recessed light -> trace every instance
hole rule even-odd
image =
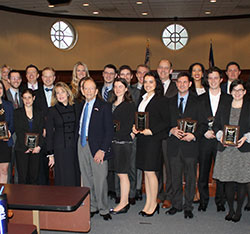
[[[94,11],[93,13],[94,15],[98,15],[100,13],[98,11]]]
[[[83,3],[84,8],[85,7],[88,7],[89,5],[89,3]]]
[[[136,4],[138,5],[142,5],[144,3],[141,1],[137,1]]]
[[[216,0],[210,0],[211,3],[216,3]]]
[[[51,5],[48,5],[49,8],[54,8],[56,6],[49,4]]]
[[[205,11],[206,16],[207,15],[210,15],[211,13],[211,11]]]
[[[147,12],[143,12],[142,14],[143,16],[147,16],[149,14]]]

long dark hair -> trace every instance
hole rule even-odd
[[[3,100],[7,100],[6,91],[5,87],[1,79],[0,81],[1,86],[2,84],[3,90],[3,94],[1,98]]]
[[[204,78],[206,77],[206,71],[203,65],[203,64],[197,62],[192,64],[191,64],[188,70],[190,74],[192,83],[191,87],[191,91],[192,90],[194,91],[196,87],[195,86],[194,78],[192,77],[192,73],[193,67],[197,65],[200,66],[202,71],[203,75],[201,78],[201,85],[205,88],[209,87],[208,86],[208,82],[207,84]]]
[[[155,95],[158,96],[163,96],[164,94],[164,90],[163,85],[161,81],[157,72],[149,71],[151,72],[149,72],[144,75],[143,82],[144,82],[145,77],[148,76],[154,77],[154,78],[156,82]],[[146,92],[144,88],[144,85],[141,90],[141,96],[145,94]]]
[[[118,77],[118,79],[117,77],[114,81],[114,82],[113,86],[116,82],[121,82],[125,87],[126,89],[127,87],[127,90],[124,95],[124,101],[127,102],[132,102],[132,97],[128,89],[128,85],[127,81],[123,78]],[[110,101],[112,103],[113,103],[117,100],[117,96],[115,95],[114,88],[112,90],[112,95]]]

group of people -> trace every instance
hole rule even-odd
[[[70,86],[63,82],[55,82],[56,78],[54,69],[48,66],[42,70],[42,85],[37,81],[39,74],[38,68],[34,65],[27,66],[26,71],[27,84],[22,85],[22,79],[19,72],[6,66],[2,67],[0,86],[0,121],[6,121],[8,128],[8,137],[0,141],[2,153],[0,159],[0,181],[6,184],[8,176],[12,179],[12,166],[16,163],[18,183],[39,184],[48,184],[49,168],[54,167],[55,185],[70,186],[85,186],[90,188],[91,203],[90,207],[91,217],[99,213],[105,221],[112,219],[112,215],[126,213],[135,202],[142,199],[142,180],[144,175],[146,198],[145,204],[139,215],[149,217],[159,212],[161,202],[163,208],[169,208],[165,214],[173,215],[184,210],[184,218],[193,218],[193,203],[195,195],[199,190],[199,204],[198,211],[206,211],[209,200],[209,175],[212,163],[215,160],[213,177],[216,181],[216,201],[217,211],[225,211],[225,201],[229,208],[225,220],[238,222],[242,214],[242,206],[248,193],[248,202],[244,209],[250,211],[250,100],[245,83],[240,79],[240,66],[235,62],[230,62],[225,69],[229,81],[223,83],[223,73],[218,67],[210,67],[207,72],[201,63],[193,63],[187,72],[180,72],[175,81],[170,78],[174,68],[169,60],[164,59],[159,62],[156,72],[151,71],[147,65],[138,65],[136,69],[137,83],[131,84],[133,72],[129,65],[123,65],[117,70],[113,64],[107,64],[103,70],[104,86],[98,86],[90,76],[86,64],[79,62],[74,65]],[[225,125],[237,132],[235,145],[227,144],[225,140]],[[110,209],[107,195],[114,197],[117,205]],[[139,128],[138,123],[140,114],[144,120],[144,128]],[[31,146],[28,142],[33,137],[36,143]],[[237,208],[234,210],[234,200],[237,195]],[[184,197],[183,203],[183,177],[185,182]]]

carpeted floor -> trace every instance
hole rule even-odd
[[[142,201],[137,202],[136,205],[130,207],[130,209],[127,214],[112,215],[113,219],[110,221],[105,221],[99,215],[95,215],[91,220],[91,227],[90,234],[215,234],[250,234],[250,212],[243,211],[242,217],[240,222],[236,223],[225,221],[224,217],[228,212],[217,212],[213,197],[211,199],[208,208],[206,212],[197,212],[198,204],[194,204],[194,218],[190,220],[184,218],[183,212],[177,214],[173,216],[165,215],[165,209],[160,209],[160,215],[156,214],[152,217],[145,218],[138,215],[138,213],[143,207],[145,200],[145,196]],[[70,232],[41,231],[41,234],[67,234]],[[115,205],[114,201],[110,200],[110,205],[111,209]]]

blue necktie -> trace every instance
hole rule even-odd
[[[104,93],[104,97],[103,97],[106,102],[108,101],[108,87],[106,87]]]
[[[81,144],[83,148],[86,144],[86,126],[88,113],[88,109],[89,103],[86,103],[86,105],[84,111],[82,124],[81,131]]]

